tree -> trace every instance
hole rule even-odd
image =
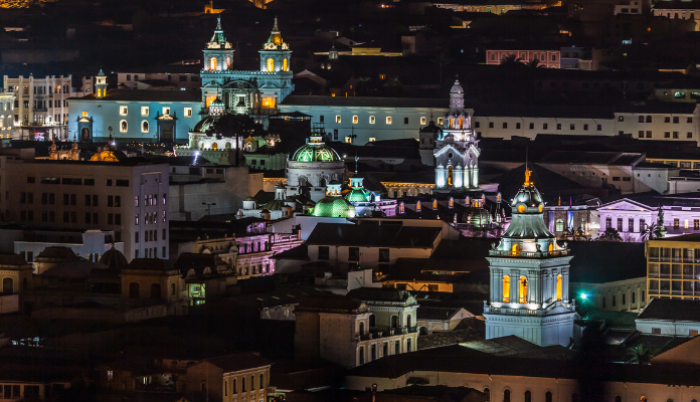
[[[358,77],[355,82],[355,93],[361,96],[370,94],[373,90],[373,80],[369,77]]]
[[[523,66],[522,59],[518,58],[516,54],[510,54],[512,55],[505,56],[501,61],[500,65],[504,67],[505,68],[516,68],[521,67]]]
[[[637,345],[639,346],[631,347],[627,349],[628,363],[639,364],[648,364],[649,360],[654,356],[654,350],[651,348],[642,344]]]
[[[543,64],[541,64],[540,59],[539,61],[536,57],[535,59],[529,61],[525,63],[526,66],[534,70],[535,69],[539,68],[543,68],[546,66]]]
[[[613,228],[608,228],[601,234],[600,234],[597,240],[601,241],[622,242],[622,238],[617,230]]]
[[[240,166],[241,140],[242,135],[244,139],[249,135],[264,135],[264,130],[261,124],[256,123],[254,119],[246,115],[238,114],[224,114],[216,120],[212,126],[206,131],[207,135],[213,135],[231,137],[235,137],[236,150],[235,157],[235,166]]]
[[[383,85],[386,95],[395,96],[400,95],[403,91],[404,87],[403,83],[399,79],[399,77],[390,77]]]
[[[646,228],[647,229],[642,230],[640,237],[641,240],[644,241],[663,238],[665,234],[660,226],[657,223],[653,223]]]

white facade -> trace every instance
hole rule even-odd
[[[654,335],[672,337],[695,337],[700,331],[700,321],[683,321],[659,319],[643,319],[637,318],[635,321],[637,331],[647,335]]]
[[[650,199],[652,203],[656,201],[657,205],[647,205],[633,199],[624,198],[616,201],[601,205],[598,208],[600,219],[600,233],[609,227],[616,229],[624,240],[631,241],[642,241],[641,232],[658,221],[658,203],[662,203],[662,209],[664,213],[664,226],[667,230],[665,237],[671,237],[684,234],[697,233],[700,229],[700,206],[675,207],[671,206],[675,198],[667,196]]]
[[[5,203],[4,221],[45,228],[80,230],[94,229],[114,232],[114,242],[124,242],[123,252],[128,260],[137,257],[168,258],[168,231],[169,225],[168,164],[125,164],[114,162],[40,161],[23,161],[0,154],[0,172],[2,192],[9,201]]]

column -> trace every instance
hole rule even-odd
[[[18,102],[18,122],[20,127],[23,121],[24,109],[24,80],[22,76],[20,76],[19,79],[16,94],[16,98]],[[21,140],[22,129],[18,129],[20,136]]]
[[[479,182],[478,173],[479,170],[477,165],[474,165],[472,169],[472,175],[471,186],[475,188],[479,186]]]
[[[463,171],[464,176],[463,185],[466,188],[470,188],[471,178],[471,167],[466,167],[466,165]]]
[[[463,185],[463,181],[464,171],[461,165],[459,163],[453,171],[453,184],[455,188],[461,188]]]
[[[35,91],[34,82],[34,77],[30,75],[29,80],[29,86],[28,91],[29,95],[28,114],[28,121],[30,125],[34,125],[34,89]],[[30,132],[30,136],[34,137],[33,136],[33,132]]]
[[[435,183],[437,188],[441,188],[445,187],[446,183],[445,172],[445,168],[441,165],[439,165],[436,170],[436,183]]]
[[[562,301],[569,301],[569,272],[568,268],[564,268],[561,270],[562,280]]]

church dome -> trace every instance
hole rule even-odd
[[[208,116],[206,116],[206,117],[199,121],[195,126],[193,130],[193,132],[202,133],[206,133],[209,129],[213,127],[214,123],[218,120],[218,117]]]
[[[484,227],[490,225],[492,222],[492,217],[490,213],[485,209],[480,207],[472,207],[467,210],[462,216],[462,222],[478,228]]]
[[[341,158],[335,150],[328,146],[322,143],[311,143],[303,146],[296,151],[291,159],[292,161],[301,162],[328,162],[341,161]]]
[[[317,202],[313,209],[313,216],[320,217],[334,217],[353,218],[357,215],[355,207],[348,201],[345,198],[337,196],[329,196],[323,198]]]
[[[535,239],[555,238],[554,234],[550,232],[544,223],[543,214],[544,203],[539,192],[535,187],[533,183],[529,181],[531,171],[526,170],[526,180],[522,187],[515,196],[511,203],[512,211],[511,223],[506,231],[501,237],[506,238]]]
[[[124,254],[112,246],[112,248],[104,253],[100,258],[99,263],[108,266],[109,269],[118,270],[125,268],[129,264]]]
[[[457,79],[455,81],[452,87],[451,86],[450,94],[456,94],[460,95],[464,94],[464,92],[463,88]]]
[[[538,190],[535,188],[534,183],[529,180],[531,172],[526,169],[526,180],[523,186],[516,194],[511,203],[511,207],[513,208],[513,213],[524,214],[541,214],[544,207],[544,203]]]
[[[347,193],[343,195],[345,199],[350,202],[369,202],[371,193],[367,190],[363,188],[354,188]]]

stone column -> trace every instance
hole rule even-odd
[[[562,268],[561,272],[562,278],[562,301],[569,301],[569,271],[568,267],[566,268]]]
[[[471,176],[471,167],[468,167],[466,165],[463,171],[464,178],[463,182],[463,186],[466,188],[470,188]]]
[[[460,164],[459,163],[453,171],[453,186],[456,188],[461,188],[463,185],[464,170]]]
[[[477,165],[474,165],[472,169],[472,175],[471,186],[475,188],[479,186],[479,182],[478,173],[479,170]]]
[[[439,165],[436,169],[436,177],[435,182],[436,188],[441,188],[445,187],[446,183],[445,172],[445,168],[441,165]]]

